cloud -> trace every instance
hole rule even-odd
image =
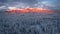
[[[0,0],[0,6],[4,6],[11,7],[23,8],[32,7],[37,7],[44,8],[53,9],[51,8],[55,9],[56,7],[56,9],[60,8],[60,0]]]
[[[0,11],[5,11],[9,9],[5,6],[0,6]]]
[[[60,9],[60,2],[57,0],[48,0],[46,1],[41,1],[40,4],[41,5],[45,8],[52,9]]]

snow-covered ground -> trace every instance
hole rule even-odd
[[[60,34],[60,15],[58,13],[48,14],[34,13],[13,13],[15,14],[4,12],[0,12],[0,34]]]

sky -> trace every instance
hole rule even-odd
[[[51,9],[60,10],[60,0],[0,0],[0,10],[3,9],[7,9],[9,7],[13,7],[22,8],[33,7],[33,8],[37,7],[42,8],[46,8]]]

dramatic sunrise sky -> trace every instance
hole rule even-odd
[[[22,8],[33,7],[34,8],[35,7],[46,8],[50,9],[54,9],[57,10],[55,9],[59,10],[60,8],[60,0],[0,0],[0,10],[3,9],[8,9],[8,7],[13,7]]]

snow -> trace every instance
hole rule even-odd
[[[35,13],[23,13],[17,14],[19,13],[13,13],[15,14],[4,12],[0,12],[0,34],[60,34],[60,18],[58,17],[60,17],[58,13],[49,14],[45,14]]]

